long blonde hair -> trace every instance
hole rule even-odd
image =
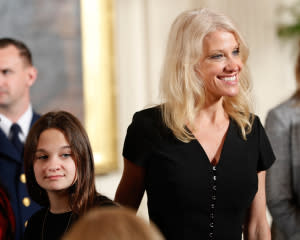
[[[248,73],[246,63],[249,53],[248,48],[242,36],[229,18],[222,14],[217,13],[205,8],[200,9],[189,10],[182,13],[176,18],[172,25],[169,35],[165,58],[161,76],[160,92],[163,104],[161,105],[162,111],[162,116],[165,123],[173,132],[176,137],[181,141],[188,142],[194,138],[190,131],[186,127],[186,123],[194,123],[195,116],[203,106],[205,101],[205,91],[203,82],[199,77],[195,69],[203,50],[203,40],[206,35],[219,29],[225,30],[234,34],[239,43],[241,59],[244,65],[243,69],[240,75],[240,79],[239,83],[240,87],[239,94],[233,97],[224,97],[223,105],[225,110],[232,119],[234,119],[240,128],[243,138],[246,139],[246,134],[251,131],[252,124],[251,105],[250,96],[251,84]]]

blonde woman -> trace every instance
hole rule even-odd
[[[124,172],[115,196],[115,201],[137,210],[145,189],[148,197],[148,208],[150,219],[154,221],[168,240],[179,239],[199,239],[240,240],[244,229],[245,239],[270,240],[270,231],[266,216],[265,183],[265,170],[270,167],[275,158],[267,137],[258,117],[251,112],[250,91],[251,84],[247,74],[246,64],[248,49],[241,35],[229,18],[208,9],[197,9],[183,12],[176,19],[171,27],[161,79],[162,104],[136,113],[127,131],[123,152],[124,160]]]

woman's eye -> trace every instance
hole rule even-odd
[[[233,52],[233,56],[234,55],[238,56],[240,53],[239,47],[237,50],[236,48]]]
[[[223,54],[215,54],[209,57],[212,59],[219,59],[223,57]]]

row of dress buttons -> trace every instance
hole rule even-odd
[[[209,239],[213,239],[214,235],[215,212],[216,200],[216,182],[217,178],[216,173],[216,166],[213,166],[212,169],[213,170],[212,177],[212,193],[211,198],[210,213],[210,217],[209,230],[210,228],[209,235]]]

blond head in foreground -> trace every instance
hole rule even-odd
[[[148,223],[140,217],[136,216],[134,212],[128,209],[122,208],[110,207],[112,208],[100,209],[95,208],[90,210],[87,214],[80,218],[78,222],[74,224],[70,230],[65,236],[62,240],[80,240],[84,239],[103,240],[164,240],[164,238],[155,225]]]

